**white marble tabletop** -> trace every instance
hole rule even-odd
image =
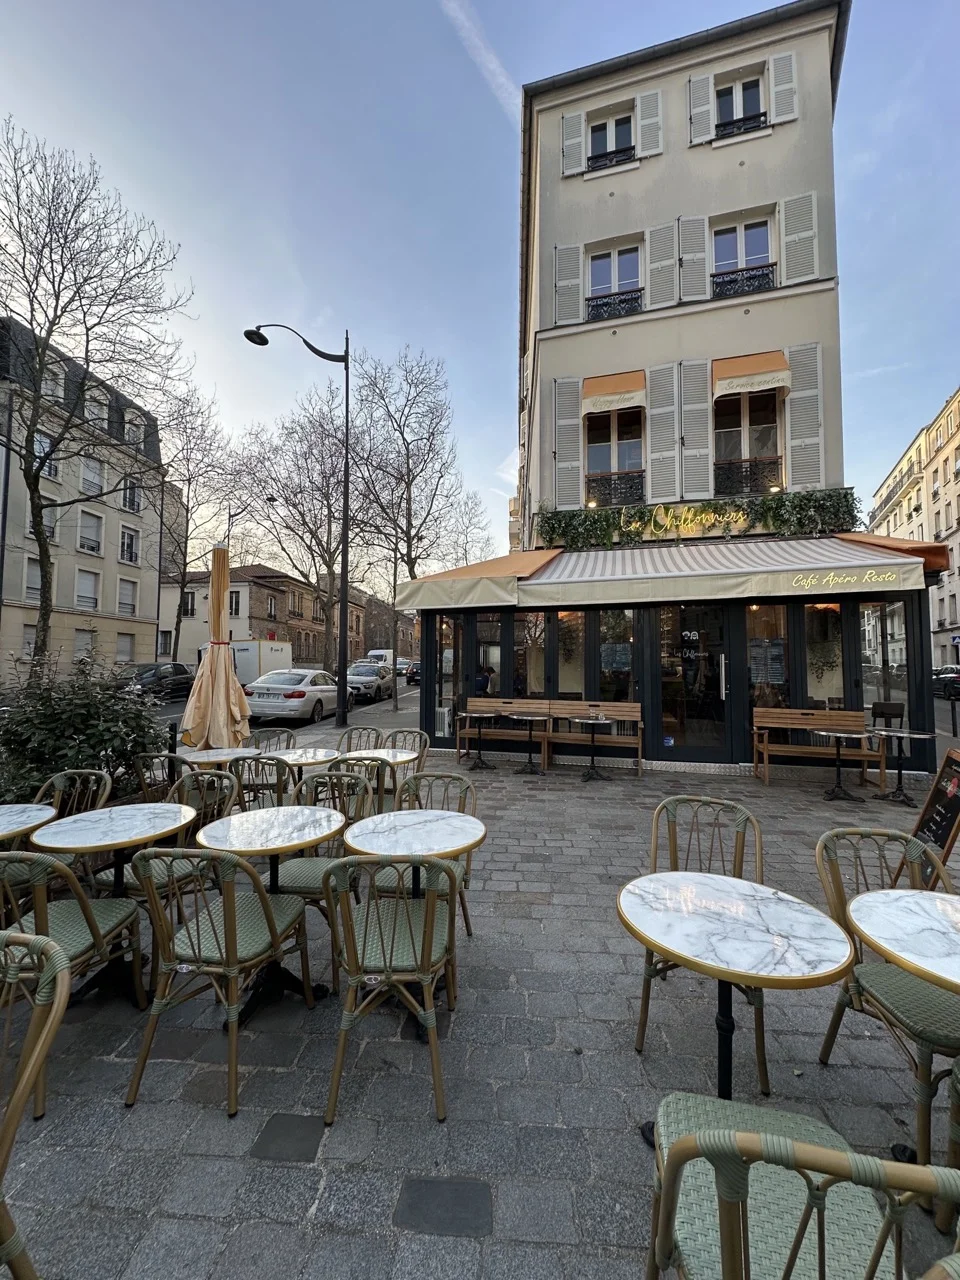
[[[373,748],[365,750],[357,750],[343,753],[340,758],[348,760],[365,758],[381,760],[391,765],[401,765],[415,762],[418,758],[419,753],[415,751],[387,748]]]
[[[632,881],[619,892],[618,913],[626,929],[656,953],[714,978],[763,987],[799,988],[826,985],[842,977],[853,961],[853,949],[847,934],[826,914],[790,894],[745,880],[705,873],[679,871],[651,874]]]
[[[455,857],[476,847],[485,839],[486,829],[483,823],[474,817],[449,810],[412,809],[384,813],[361,820],[349,828],[344,837],[345,846],[355,854],[403,856],[417,853],[437,857]]]
[[[505,714],[505,718],[525,722],[549,721],[550,715],[543,713],[532,713],[510,712]],[[562,716],[557,718],[566,718]]]
[[[850,900],[847,905],[848,919],[854,931],[870,948],[899,966],[951,991],[960,993],[960,897],[946,893],[908,889],[886,889],[864,893]]]
[[[307,746],[287,750],[267,753],[273,758],[282,760],[292,767],[300,768],[315,765],[326,764],[340,758],[340,753],[333,749]]]
[[[55,851],[89,852],[120,849],[145,844],[176,833],[188,825],[196,817],[196,810],[190,806],[171,803],[139,803],[99,809],[52,821],[33,833],[30,840],[39,849]]]
[[[23,803],[0,805],[0,840],[10,839],[33,831],[56,817],[57,809],[53,806],[44,804]]]
[[[203,847],[231,852],[242,855],[278,854],[310,847],[331,839],[342,831],[346,823],[345,815],[327,807],[292,805],[243,811],[220,819],[202,828],[197,836],[197,843]]]
[[[870,736],[880,736],[903,740],[914,739],[933,739],[936,735],[932,732],[907,729],[891,728],[877,726],[870,730]]]
[[[190,764],[199,766],[230,762],[239,759],[253,758],[262,755],[261,751],[256,748],[210,748],[196,751],[185,751],[181,754]]]

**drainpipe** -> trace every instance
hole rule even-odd
[[[0,616],[2,616],[3,594],[3,586],[7,539],[7,526],[12,437],[14,391],[13,382],[5,379],[8,390],[2,491],[0,495]]]
[[[160,620],[163,550],[164,516],[165,488],[165,482],[161,482],[161,499],[159,517],[160,521],[158,547],[158,574],[156,604],[157,621],[155,631],[155,661],[159,659],[159,626]]]

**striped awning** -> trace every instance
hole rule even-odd
[[[583,415],[646,406],[646,383],[644,369],[630,372],[585,378],[582,387],[581,411]]]
[[[713,360],[713,400],[726,395],[768,390],[776,390],[782,394],[787,394],[791,387],[791,370],[785,354],[781,349],[737,357]]]
[[[474,607],[495,607],[516,605],[519,583],[561,554],[560,549],[543,549],[531,551],[522,551],[445,571],[399,584],[397,589],[396,602],[398,608],[428,609]]]

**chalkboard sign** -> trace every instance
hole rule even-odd
[[[933,786],[927,796],[924,805],[913,832],[918,838],[940,849],[945,863],[960,830],[960,751],[950,749],[946,754]]]

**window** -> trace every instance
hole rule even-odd
[[[584,656],[585,614],[581,612],[570,612],[560,611],[558,615],[557,623],[558,639],[558,696],[562,699],[582,700],[584,696]]]
[[[591,255],[590,262],[590,297],[613,293],[638,290],[640,286],[640,251],[638,245],[622,248],[615,252],[608,252]]]
[[[137,591],[138,585],[136,581],[120,578],[118,582],[118,613],[122,616],[135,617],[137,613]]]
[[[138,564],[140,557],[139,553],[140,535],[138,531],[125,526],[121,526],[119,559],[123,562],[131,564]]]
[[[716,138],[723,138],[765,127],[768,121],[763,106],[763,89],[761,77],[755,75],[749,78],[735,81],[717,87],[715,91],[716,105]]]
[[[806,671],[807,679],[807,706],[815,709],[844,710],[842,633],[839,602],[805,604]]]
[[[48,354],[44,362],[44,366],[41,376],[41,395],[52,400],[62,401],[64,396],[65,374],[65,366],[55,357]]]
[[[184,591],[183,595],[181,617],[191,618],[195,617],[196,610],[195,605],[195,591]]]
[[[230,617],[236,618],[240,616],[240,590],[229,590],[228,612]]]
[[[158,652],[159,656],[169,656],[172,652],[172,631],[168,630],[160,630],[158,634]]]
[[[752,602],[746,610],[747,634],[747,658],[750,707],[773,708],[790,706],[787,613],[786,606]]]
[[[955,478],[960,477],[960,446],[955,450],[954,457],[954,474]]]
[[[57,508],[51,507],[42,507],[42,523],[49,541],[56,543],[58,539]],[[28,509],[26,535],[31,538],[35,537],[33,530],[31,514]]]
[[[109,405],[107,395],[102,389],[91,389],[85,395],[85,416],[88,424],[105,432],[108,426],[109,416]]]
[[[267,595],[267,615],[268,619],[276,620],[276,599],[274,595]]]
[[[714,491],[716,496],[732,496],[749,493],[760,494],[782,491],[784,486],[778,443],[778,393],[764,391],[721,397],[714,403]]]
[[[934,512],[934,527],[935,537],[939,538],[941,531],[941,514],[939,510]]]
[[[52,438],[42,432],[35,432],[34,439],[34,457],[38,460],[46,456],[46,460],[41,468],[41,475],[49,479],[58,480],[59,472],[59,464],[53,451],[53,443]]]
[[[941,449],[943,442],[943,428],[941,426],[936,428],[935,447],[935,451]]]
[[[940,493],[940,481],[939,468],[934,470],[932,481],[932,496],[935,501],[938,498]]]
[[[945,529],[949,530],[952,526],[953,521],[952,518],[952,503],[948,500],[945,505],[945,517],[944,521],[945,525]]]
[[[620,409],[612,413],[588,415],[586,430],[587,472],[585,479],[585,498],[588,507],[605,507],[644,502],[644,479],[642,445],[643,409]]]
[[[80,511],[80,518],[78,544],[79,550],[92,554],[102,554],[102,543],[103,521],[101,516],[85,511]]]
[[[512,696],[519,698],[541,698],[544,694],[544,613],[519,611],[514,616],[514,642],[513,685]]]
[[[117,636],[117,646],[116,657],[118,662],[133,662],[135,655],[135,635],[127,633],[119,633]]]
[[[135,513],[140,513],[142,502],[141,488],[132,480],[126,477],[123,482],[122,491],[122,506],[124,510]]]
[[[26,573],[24,599],[27,604],[36,604],[40,603],[41,585],[41,569],[39,560],[28,557],[26,563]]]
[[[589,154],[587,164],[588,170],[602,169],[633,160],[636,156],[633,133],[633,113],[624,111],[601,120],[592,121],[589,126]]]
[[[21,653],[24,658],[32,658],[35,648],[37,627],[33,624],[23,624],[22,635]]]
[[[76,629],[74,636],[74,661],[78,660],[88,656],[92,653],[95,647],[96,635],[96,631],[85,629]]]
[[[947,415],[947,427],[948,435],[952,435],[955,430],[954,414],[952,410]]]
[[[124,411],[124,441],[135,448],[139,448],[143,443],[144,429],[144,424],[142,416],[138,411],[129,408]]]
[[[713,297],[735,296],[741,293],[755,292],[775,287],[775,265],[770,258],[770,224],[768,219],[735,224],[713,229],[713,250],[714,260],[712,284]],[[742,274],[739,280],[729,278],[735,273]]]
[[[81,490],[85,493],[94,495],[102,493],[103,483],[103,464],[99,459],[83,458],[81,462]]]
[[[289,595],[289,613],[291,617],[303,618],[303,594],[300,592],[291,591]]]
[[[99,609],[99,585],[100,575],[96,572],[84,570],[77,570],[76,581],[76,607],[95,611]]]
[[[313,601],[312,612],[312,618],[314,622],[322,622],[323,618],[322,611],[322,602],[319,597],[315,597]]]

